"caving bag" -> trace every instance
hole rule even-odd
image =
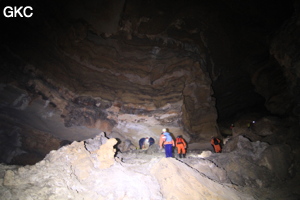
[[[183,144],[183,139],[181,137],[177,137],[176,140],[176,144]]]
[[[214,139],[214,145],[218,145],[219,143],[217,139],[215,137]]]

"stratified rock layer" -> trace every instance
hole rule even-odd
[[[228,120],[238,112],[245,112],[257,107],[256,111],[267,110],[273,114],[286,115],[299,118],[299,78],[297,56],[297,42],[298,4],[289,0],[272,3],[272,10],[267,2],[256,3],[218,0],[210,2],[204,1],[152,1],[140,2],[135,0],[121,1],[85,1],[81,0],[60,2],[61,1],[30,1],[34,8],[34,16],[29,18],[4,19],[0,50],[1,79],[0,86],[0,103],[1,119],[7,120],[19,130],[24,123],[31,132],[53,135],[61,140],[83,140],[102,131],[123,141],[130,140],[136,146],[139,139],[146,136],[153,137],[157,142],[162,128],[168,128],[174,136],[183,135],[188,142],[196,144],[220,133],[217,121]],[[291,20],[277,34],[273,34],[287,19]],[[267,37],[272,38],[271,49]],[[42,142],[44,137],[37,137]],[[296,16],[291,18],[294,11]],[[7,2],[2,0],[1,5]]]
[[[34,103],[36,96],[41,96],[47,105],[52,105],[60,115],[66,127],[83,126],[97,129],[115,135],[121,139],[130,139],[137,145],[138,139],[147,135],[158,140],[161,129],[166,127],[175,135],[184,135],[187,139],[200,140],[219,133],[216,122],[217,116],[210,79],[204,60],[198,58],[196,54],[198,50],[204,51],[203,47],[190,48],[192,44],[179,41],[174,43],[168,39],[160,41],[161,35],[150,37],[132,37],[129,41],[120,33],[107,37],[94,32],[89,20],[70,21],[62,19],[66,25],[62,26],[51,18],[44,18],[49,23],[32,34],[37,34],[35,38],[27,32],[29,39],[13,42],[14,46],[1,49],[10,59],[4,59],[2,65],[6,67],[4,71],[9,74],[12,65],[23,81],[17,80],[17,86],[26,89],[25,96],[34,96],[29,99]],[[23,51],[24,44],[32,47],[27,51]],[[11,80],[2,88],[7,88],[15,80]],[[30,105],[24,105],[24,112],[30,109]],[[61,13],[56,13],[54,17],[59,17]]]

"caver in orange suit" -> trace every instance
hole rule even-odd
[[[215,152],[217,153],[221,153],[222,149],[221,148],[221,143],[220,139],[214,137],[211,139],[211,143],[213,147]],[[216,139],[217,142],[215,142]]]
[[[185,158],[186,152],[186,143],[184,139],[183,140],[182,136],[178,136],[176,139],[176,145],[179,157],[181,158],[183,154],[183,158]]]

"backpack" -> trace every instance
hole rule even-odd
[[[149,143],[154,143],[154,140],[151,136],[149,139]]]
[[[183,144],[183,139],[181,138],[176,138],[176,144]]]
[[[166,140],[164,141],[168,142],[172,141],[172,138],[169,133],[165,132],[164,135],[166,136]]]
[[[214,145],[218,145],[219,143],[217,139],[215,137],[214,139]]]

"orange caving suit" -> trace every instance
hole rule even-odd
[[[218,144],[214,144],[214,138],[212,138],[211,141],[211,143],[216,153],[221,153],[222,149],[221,148],[221,144],[219,143],[221,143],[220,139],[216,138],[215,138],[218,142]]]
[[[182,154],[180,153],[185,154],[186,154],[186,143],[183,138],[176,138],[176,145],[178,153],[178,154]]]

